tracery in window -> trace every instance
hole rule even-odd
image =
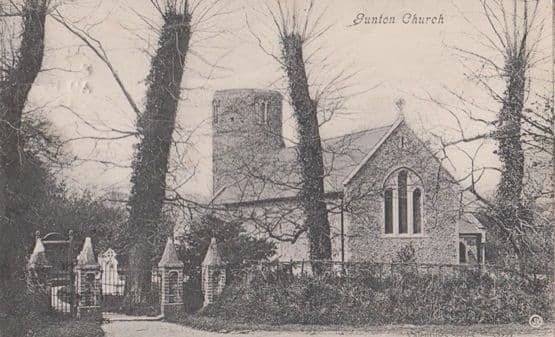
[[[423,187],[420,178],[412,171],[406,168],[402,168],[394,171],[389,175],[384,184],[384,228],[382,233],[392,235],[420,235],[423,231],[423,216],[422,211]]]

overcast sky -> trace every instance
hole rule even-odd
[[[421,0],[417,1],[387,0],[319,1],[320,9],[327,8],[322,22],[333,25],[308,51],[320,48],[310,69],[313,74],[332,73],[338,69],[348,69],[357,75],[350,80],[350,93],[360,93],[347,101],[347,110],[322,128],[323,138],[386,124],[397,117],[394,101],[401,96],[406,100],[405,114],[410,126],[425,138],[432,133],[448,133],[456,124],[454,119],[425,97],[449,101],[445,88],[455,90],[493,109],[498,107],[484,97],[484,91],[464,78],[465,69],[452,46],[480,52],[495,59],[491,50],[486,50],[478,42],[475,28],[489,32],[482,15],[479,1]],[[178,114],[180,134],[174,138],[183,140],[195,129],[190,146],[181,147],[181,153],[187,153],[187,160],[180,162],[179,171],[186,177],[186,169],[197,165],[194,178],[180,188],[185,193],[209,196],[211,177],[211,98],[215,90],[231,88],[271,88],[282,90],[281,71],[278,64],[260,48],[246,25],[246,17],[252,29],[266,41],[268,50],[277,51],[278,45],[272,33],[269,18],[253,10],[253,6],[264,12],[262,1],[228,0],[222,3],[225,14],[200,23],[193,39],[183,83],[184,91]],[[66,139],[85,136],[107,136],[111,134],[90,128],[134,130],[135,115],[106,68],[92,53],[53,21],[47,21],[47,50],[44,68],[51,70],[41,73],[31,93],[30,106],[46,106],[56,132]],[[144,103],[144,80],[148,72],[149,60],[145,50],[153,51],[157,34],[140,19],[139,14],[155,25],[161,22],[148,0],[112,0],[92,1],[74,0],[60,6],[60,11],[69,18],[81,21],[76,25],[92,24],[91,34],[103,43],[115,68],[138,103]],[[70,142],[65,149],[79,158],[89,160],[65,171],[64,176],[76,190],[87,188],[100,192],[114,189],[128,194],[130,174],[129,166],[133,153],[133,138],[114,141],[98,141],[84,140]],[[542,4],[547,31],[538,48],[545,55],[551,55],[551,4],[546,0]],[[395,16],[395,24],[352,24],[359,12],[369,16]],[[408,14],[426,17],[443,16],[443,24],[416,25],[403,23],[402,18]],[[534,90],[546,88],[551,62],[549,58],[534,74]],[[447,168],[456,175],[463,175],[469,164],[462,155],[452,152],[455,167]],[[294,140],[294,126],[290,117],[290,108],[285,106],[284,135]],[[496,164],[492,144],[481,149],[480,157],[483,164]],[[496,184],[495,173],[486,177],[482,189],[489,190]],[[318,61],[329,55],[324,71]],[[468,124],[469,132],[480,132],[476,125]],[[68,106],[83,119],[78,118],[62,106]],[[97,161],[108,161],[118,165],[101,164]]]

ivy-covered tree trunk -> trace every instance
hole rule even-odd
[[[23,189],[25,185],[23,168],[26,160],[23,148],[24,141],[21,129],[23,112],[29,93],[36,78],[41,70],[44,52],[45,24],[49,0],[24,0],[19,12],[22,21],[19,48],[11,54],[7,52],[3,54],[2,67],[0,77],[0,184],[0,218],[0,288],[2,292],[0,302],[4,313],[13,313],[17,305],[14,298],[23,293],[25,284],[23,278],[25,270],[25,256],[29,247],[29,240],[32,236],[32,228],[28,228],[22,218],[28,207]]]
[[[151,61],[151,68],[147,80],[146,110],[138,119],[137,125],[141,138],[137,147],[133,166],[131,195],[128,204],[130,213],[129,224],[131,243],[129,250],[129,263],[126,279],[126,307],[131,310],[146,303],[150,286],[150,270],[154,264],[153,257],[154,242],[149,241],[156,233],[158,223],[161,219],[161,214],[165,195],[166,179],[172,136],[174,130],[182,78],[191,35],[191,18],[186,9],[182,14],[170,9],[165,13],[157,50]]]
[[[513,58],[508,60],[506,64],[507,82],[507,88],[504,95],[502,108],[498,116],[498,124],[495,134],[498,141],[498,155],[501,162],[501,175],[496,194],[496,205],[502,228],[507,229],[502,231],[513,248],[522,267],[524,256],[524,229],[522,225],[526,215],[523,209],[522,196],[523,198],[524,160],[523,143],[521,134],[525,89],[526,62],[523,55],[515,54]]]
[[[331,258],[331,249],[330,228],[327,216],[327,209],[324,197],[324,177],[323,156],[317,112],[317,104],[310,96],[309,87],[302,50],[303,44],[301,36],[296,33],[282,36],[283,62],[288,79],[288,86],[298,130],[298,159],[301,167],[302,183],[299,199],[303,209],[305,225],[307,229],[310,248],[310,260],[323,260]]]

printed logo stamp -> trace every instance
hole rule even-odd
[[[542,317],[536,314],[533,315],[529,317],[529,325],[534,328],[538,328],[542,326],[544,322]]]

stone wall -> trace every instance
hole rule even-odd
[[[416,262],[423,263],[454,264],[458,262],[458,233],[456,224],[459,214],[459,194],[457,185],[436,159],[409,128],[403,122],[378,149],[369,161],[349,183],[346,192],[350,219],[347,231],[348,260],[390,263],[395,260],[398,252],[409,244],[414,247]],[[387,236],[383,234],[384,222],[384,212],[383,185],[385,180],[392,171],[404,167],[410,169],[422,179],[423,187],[422,236]]]

